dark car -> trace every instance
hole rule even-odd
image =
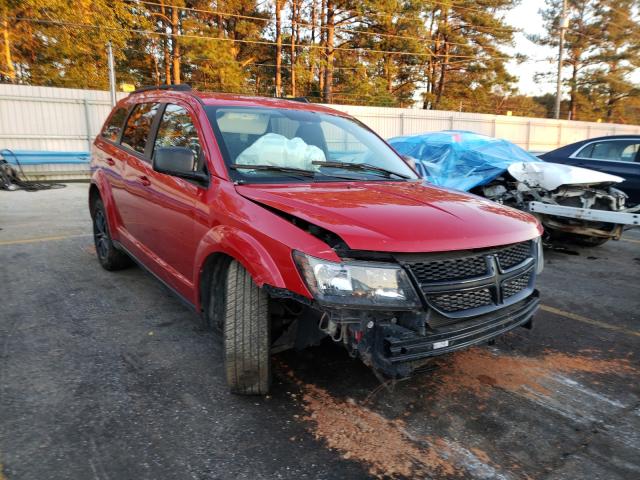
[[[538,156],[546,161],[574,165],[604,172],[626,178],[623,183],[615,186],[630,196],[627,202],[628,206],[640,204],[640,135],[621,135],[594,138],[570,144]]]
[[[202,315],[205,325],[222,333],[225,371],[232,391],[240,393],[267,393],[269,386],[271,353],[316,344],[327,335],[382,374],[402,377],[430,357],[487,341],[518,326],[529,326],[539,302],[534,280],[542,268],[541,225],[532,215],[468,195],[424,184],[417,174],[377,135],[347,115],[325,107],[294,101],[197,92],[180,85],[171,88],[138,91],[117,103],[92,148],[90,202],[98,260],[106,270],[118,270],[135,259]]]

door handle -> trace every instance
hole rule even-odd
[[[114,166],[115,164],[115,160],[113,158],[109,157],[106,158],[106,163],[110,166]]]
[[[147,176],[141,175],[143,176],[139,176],[138,179],[139,183],[146,187],[151,185],[151,183]]]

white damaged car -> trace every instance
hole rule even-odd
[[[625,204],[627,195],[615,187],[624,178],[578,167],[545,162],[508,141],[464,131],[444,131],[392,138],[388,141],[402,156],[409,157],[426,180],[437,185],[471,192],[505,205],[530,212],[540,219],[548,236],[559,239],[569,239],[588,246],[600,245],[611,239],[619,239],[626,227],[640,225],[640,208],[626,209]]]

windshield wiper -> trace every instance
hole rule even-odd
[[[312,170],[300,169],[292,167],[288,167],[272,165],[266,165],[258,164],[260,165],[240,164],[233,164],[228,168],[239,170],[241,169],[254,170],[273,171],[278,172],[294,174],[309,177],[314,177],[317,172]]]
[[[388,177],[392,175],[405,179],[409,179],[412,177],[402,174],[380,167],[366,163],[354,163],[334,161],[313,161],[312,164],[333,168],[343,168],[349,170],[369,171],[381,173]]]

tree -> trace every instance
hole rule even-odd
[[[636,0],[599,0],[597,5],[598,23],[602,37],[595,59],[597,63],[587,77],[587,81],[592,87],[592,91],[603,99],[602,109],[607,121],[627,122],[621,115],[620,104],[626,98],[640,96],[640,87],[631,80],[631,76],[640,66],[640,25],[632,13]]]
[[[568,0],[568,7],[567,11],[570,26],[565,33],[565,58],[563,64],[570,67],[570,78],[563,81],[569,88],[568,117],[574,120],[581,119],[578,106],[585,100],[582,94],[584,83],[584,73],[595,61],[595,51],[601,35],[595,16],[597,0]],[[559,21],[562,8],[562,0],[547,0],[546,8],[542,9],[541,12],[547,32],[546,36],[532,36],[531,40],[542,45],[558,48],[559,42]],[[546,77],[550,79],[555,79],[557,73],[552,71],[543,73],[538,77]],[[581,115],[585,114],[584,110],[580,109]]]
[[[513,90],[512,86],[516,78],[506,72],[505,64],[510,57],[500,50],[500,46],[512,44],[514,30],[506,24],[503,14],[516,4],[511,0],[489,0],[481,2],[467,0],[460,2],[443,2],[425,3],[426,8],[424,14],[427,19],[428,33],[433,54],[428,60],[424,69],[426,80],[426,91],[424,95],[424,108],[433,109],[457,109],[459,102],[480,102],[486,106],[489,98],[495,90]]]
[[[634,84],[632,73],[639,68],[640,38],[640,29],[638,22],[637,0],[568,0],[569,27],[565,34],[566,55],[565,66],[569,66],[571,74],[563,79],[563,84],[569,87],[568,117],[574,120],[595,120],[602,117],[609,121],[629,122],[633,120],[622,113],[628,111],[621,107],[625,100],[639,95],[638,85]],[[554,47],[558,46],[558,22],[562,4],[561,0],[546,0],[546,8],[541,11],[547,32],[546,36],[531,38],[538,43]],[[540,74],[542,76],[555,76],[554,72]]]

